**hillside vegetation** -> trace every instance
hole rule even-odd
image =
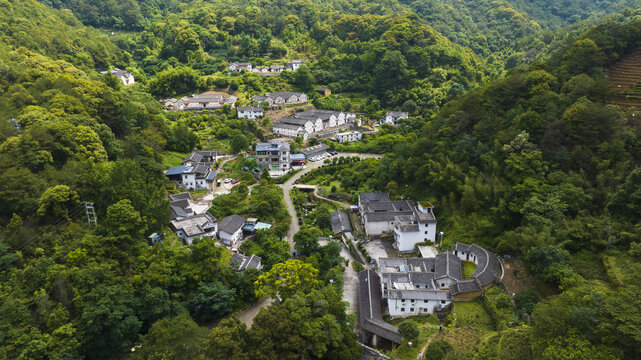
[[[435,322],[421,327],[420,341],[436,340],[447,359],[635,359],[641,348],[641,128],[636,112],[619,107],[612,89],[641,48],[641,9],[622,9],[633,2],[465,1],[262,0],[162,1],[66,1],[0,0],[0,359],[115,359],[137,347],[132,359],[355,359],[360,353],[353,319],[342,300],[344,262],[339,241],[318,247],[318,236],[330,234],[329,208],[321,206],[313,213],[314,225],[295,236],[306,250],[300,258],[291,261],[288,243],[282,240],[289,224],[281,189],[265,176],[258,180],[247,171],[255,162],[241,155],[268,136],[273,119],[241,120],[230,106],[212,112],[164,112],[158,100],[211,90],[238,96],[237,106],[249,104],[252,95],[273,91],[304,91],[311,99],[309,107],[355,111],[365,122],[378,120],[389,110],[405,110],[411,115],[396,126],[383,125],[362,141],[346,144],[329,143],[332,149],[382,154],[382,159],[345,162],[319,170],[329,186],[353,195],[365,191],[388,191],[392,197],[433,202],[446,248],[458,241],[475,243],[524,263],[535,287],[509,295],[496,286],[479,302],[457,305],[461,313],[442,321],[447,330],[438,336]],[[262,257],[264,270],[237,272],[230,263],[232,253],[209,238],[184,247],[169,227],[168,193],[178,191],[166,179],[162,170],[195,148],[241,154],[221,170],[242,181],[227,195],[216,197],[213,213],[220,217],[237,212],[273,221],[273,227],[245,243],[242,250]],[[251,61],[254,65],[282,64],[297,58],[306,62],[299,70],[272,77],[226,71],[230,61]],[[249,330],[232,315],[257,301],[260,296],[279,300],[261,310]],[[116,78],[98,71],[124,67],[136,76],[136,85],[126,87]],[[94,203],[99,225],[88,227],[83,201]],[[149,247],[147,237],[152,233],[167,233],[164,242]],[[313,90],[320,85],[330,87],[334,95],[323,98]],[[419,349],[402,346],[399,353],[415,355]],[[292,145],[297,151],[304,142],[298,138]]]

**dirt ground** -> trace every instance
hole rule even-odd
[[[522,290],[529,288],[536,289],[536,282],[533,276],[528,271],[524,264],[516,258],[511,257],[509,258],[503,258],[504,273],[503,282],[507,287],[510,293],[514,294]]]

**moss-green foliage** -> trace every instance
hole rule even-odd
[[[454,312],[454,326],[459,328],[470,327],[480,330],[496,330],[491,316],[487,312],[482,304],[478,301],[472,301],[470,302],[455,302],[453,310]]]
[[[485,308],[492,318],[497,330],[504,330],[508,325],[512,325],[515,319],[514,316],[515,308],[510,295],[497,286],[491,286],[484,294],[483,301]]]

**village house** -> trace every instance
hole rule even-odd
[[[263,117],[264,113],[264,111],[262,107],[247,106],[245,107],[238,107],[237,110],[238,118],[253,119],[259,118]]]
[[[289,105],[293,105],[302,104],[308,101],[307,95],[303,93],[291,92],[276,92],[272,93],[266,93],[263,95],[256,95],[252,97],[253,102],[258,106],[261,102],[265,102],[271,107],[276,108]]]
[[[407,112],[403,112],[391,111],[387,113],[385,119],[385,123],[396,126],[398,121],[402,119],[406,119],[410,116]]]
[[[325,87],[318,87],[316,90],[317,93],[323,96],[327,96],[331,95],[331,91],[329,88]]]
[[[344,235],[351,236],[352,230],[353,232],[351,222],[347,213],[343,211],[336,211],[331,214],[331,226],[333,233],[334,237],[340,237]]]
[[[110,73],[114,76],[122,81],[125,86],[129,86],[134,84],[135,83],[135,79],[133,75],[129,72],[116,68],[112,69],[114,70],[108,71],[103,71],[99,73],[103,75]]]
[[[188,190],[197,189],[212,189],[217,175],[216,171],[211,168],[216,159],[218,153],[214,151],[198,151],[192,153],[186,157],[181,165],[169,168],[165,173],[169,180],[177,183],[184,188]]]
[[[400,200],[392,201],[387,193],[360,193],[358,200],[359,210],[367,236],[388,234],[394,236],[394,245],[400,252],[411,252],[415,250],[415,244],[422,242],[434,242],[436,238],[436,226],[437,222],[433,210],[433,206],[428,202],[416,202],[409,200]]]
[[[184,192],[179,194],[169,195],[171,214],[171,220],[181,220],[185,219],[194,215],[190,202],[191,198],[191,194],[188,192]]]
[[[255,67],[252,71],[260,76],[277,76],[281,74],[285,67],[282,65],[270,65],[268,66],[259,66]]]
[[[289,62],[287,65],[287,70],[293,71],[297,71],[304,62],[301,60],[292,60],[292,62]]]
[[[242,228],[245,223],[245,219],[239,215],[235,214],[226,217],[221,221],[218,227],[218,236],[224,245],[231,246],[235,245],[238,240],[242,239]]]
[[[252,71],[252,65],[251,63],[243,62],[235,62],[230,64],[228,68],[230,72]]]
[[[173,220],[170,222],[170,226],[177,236],[181,238],[187,245],[191,245],[195,239],[206,236],[211,238],[215,237],[218,230],[217,220],[212,215],[207,212],[199,215],[194,215],[186,218]]]
[[[358,131],[350,131],[346,132],[338,132],[335,136],[336,141],[340,143],[344,143],[358,141],[362,139],[362,133]]]
[[[348,128],[357,122],[356,115],[348,112],[317,109],[313,109],[306,111],[295,113],[290,116],[282,118],[273,124],[273,132],[278,135],[292,138],[300,136],[305,140],[311,137],[328,138],[335,136],[340,131]]]
[[[236,270],[240,272],[244,271],[248,269],[252,269],[261,270],[262,268],[262,259],[258,256],[254,255],[248,256],[242,254],[236,253],[232,254],[231,264]]]
[[[185,97],[178,99],[170,98],[172,99],[161,100],[166,110],[175,111],[187,110],[192,111],[214,110],[221,109],[224,105],[228,105],[234,109],[237,97],[231,96],[226,97],[220,94],[195,94],[190,97]]]
[[[258,143],[256,146],[256,161],[261,169],[266,169],[273,172],[286,172],[291,169],[290,148],[290,144],[286,142],[281,142],[273,140],[271,142],[263,143]]]

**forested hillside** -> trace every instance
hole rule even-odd
[[[458,241],[478,244],[524,263],[523,277],[534,277],[531,288],[495,306],[484,303],[493,316],[492,331],[462,351],[449,351],[446,359],[637,359],[641,348],[641,189],[641,124],[638,113],[607,104],[613,98],[605,70],[641,47],[641,9],[623,9],[635,2],[461,1],[270,0],[154,1],[68,1],[0,0],[0,359],[116,359],[135,348],[133,359],[356,359],[360,353],[353,321],[341,296],[345,266],[339,241],[317,246],[322,232],[314,226],[295,234],[303,255],[294,261],[283,237],[289,225],[281,188],[265,176],[258,180],[247,170],[256,163],[241,155],[270,134],[272,119],[242,120],[231,107],[205,113],[165,112],[158,100],[211,90],[239,97],[236,105],[248,105],[252,96],[269,91],[306,91],[315,107],[355,111],[365,122],[378,120],[389,110],[406,110],[411,116],[394,127],[385,124],[359,142],[329,145],[338,150],[380,154],[383,158],[357,162],[347,159],[321,170],[334,177],[332,186],[358,191],[388,191],[394,199],[423,199],[433,201],[446,248]],[[242,180],[229,194],[215,198],[211,211],[217,218],[238,212],[270,221],[274,226],[244,244],[243,251],[262,257],[264,269],[237,272],[230,263],[232,252],[208,238],[185,247],[169,228],[168,194],[176,191],[163,174],[169,157],[181,158],[194,148],[241,154],[233,163],[219,169]],[[300,69],[269,77],[227,71],[231,61],[250,61],[255,65],[282,64],[297,58],[306,61]],[[250,330],[231,315],[258,301],[260,296],[280,300],[260,311]],[[118,78],[98,71],[124,67],[136,76],[136,85],[125,87]],[[83,201],[95,203],[98,226],[88,227]],[[149,246],[146,238],[153,232],[169,234],[163,243]],[[329,210],[313,215],[329,229]],[[313,89],[327,85],[334,94],[323,98]],[[291,145],[300,150],[302,138]]]

